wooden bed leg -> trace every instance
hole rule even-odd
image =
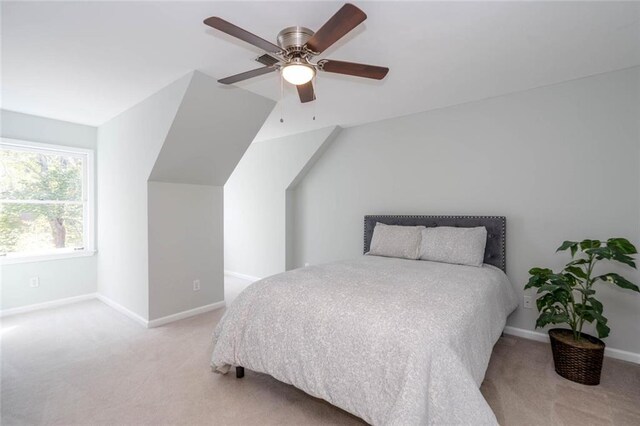
[[[244,367],[238,366],[235,367],[236,373],[236,378],[238,378],[239,379],[244,377]]]

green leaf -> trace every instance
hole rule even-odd
[[[596,324],[596,328],[598,335],[599,338],[602,339],[608,337],[610,330],[610,329],[605,323],[597,322]]]
[[[563,313],[559,313],[552,316],[551,321],[552,324],[564,323],[568,323],[569,322],[569,318],[567,314]]]
[[[549,281],[551,284],[555,284],[568,291],[569,291],[577,285],[577,279],[571,274],[566,273],[564,274],[555,274],[549,277]]]
[[[565,268],[565,272],[566,271],[570,273],[576,277],[585,280],[587,279],[587,275],[585,271],[581,268],[576,266],[569,266]]]
[[[585,251],[585,250],[593,248],[597,248],[601,246],[601,241],[597,240],[584,239],[579,245],[581,250]]]
[[[613,255],[611,248],[607,247],[601,247],[597,248],[594,248],[585,250],[585,253],[594,255],[598,259],[611,259]]]
[[[622,253],[615,251],[614,252],[612,259],[617,261],[628,265],[634,268],[636,268],[636,266],[635,262],[633,258]]]
[[[564,289],[561,289],[554,292],[553,291],[553,296],[556,300],[559,303],[565,307],[565,309],[570,300],[572,300],[572,292]]]
[[[533,287],[539,287],[543,285],[547,280],[546,276],[536,275],[532,275],[529,279],[528,283],[526,284],[524,288],[527,289]]]
[[[550,322],[541,316],[536,320],[536,324],[535,327],[538,328],[542,328],[549,324],[550,324]]]
[[[640,288],[623,277],[618,274],[614,273],[605,274],[597,277],[596,278],[616,285],[622,288],[631,290],[636,292],[640,292]]]
[[[601,314],[603,311],[603,306],[601,302],[600,302],[596,299],[592,297],[590,297],[587,299],[589,303],[590,303],[593,310]]]
[[[581,258],[580,258],[567,263],[567,266],[577,265],[581,265],[589,263],[587,259]]]
[[[567,294],[564,290],[560,290],[553,293],[549,292],[540,297],[536,299],[536,305],[539,312],[555,311],[558,307],[553,305],[560,304],[566,311],[567,298]]]
[[[552,314],[548,313],[542,313],[538,318],[536,321],[536,328],[542,328],[551,323]]]
[[[638,254],[636,247],[625,238],[612,238],[606,241],[606,245],[611,248],[615,248],[624,254]]]
[[[592,310],[587,306],[583,304],[577,303],[574,308],[577,315],[582,319],[589,323],[593,322],[596,318]]]
[[[552,284],[548,283],[550,284],[545,284],[539,287],[538,289],[538,293],[547,292],[553,292],[559,289],[562,289],[562,287],[555,284]]]
[[[543,296],[537,299],[536,300],[536,305],[539,312],[542,311],[543,307],[547,306],[551,306],[556,302],[551,293],[548,293]]]
[[[536,322],[536,328],[544,327],[549,324],[567,323],[569,321],[569,317],[566,313],[557,311],[558,312],[548,312],[542,313],[539,317]]]
[[[556,250],[556,252],[560,251],[564,251],[568,249],[571,249],[572,256],[574,255],[577,249],[578,242],[568,241],[564,241],[560,247]]]
[[[594,317],[596,321],[600,323],[606,324],[608,323],[608,319],[601,314],[593,310],[589,310],[589,313]]]
[[[541,268],[533,267],[529,272],[531,276],[528,282],[524,288],[526,289],[534,287],[539,287],[546,283],[549,276],[553,274],[553,270],[546,268]]]
[[[581,293],[585,295],[586,296],[590,296],[596,293],[596,291],[591,289],[587,289],[578,288],[574,289]]]
[[[585,253],[594,255],[598,260],[606,259],[613,260],[626,264],[636,269],[636,265],[633,258],[623,253],[616,248],[608,247],[598,247],[600,248],[586,249]]]
[[[547,276],[553,273],[552,269],[547,268],[543,268],[535,267],[531,269],[530,268],[529,273],[530,275],[534,275]]]

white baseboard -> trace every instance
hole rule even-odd
[[[107,297],[99,293],[95,295],[98,299],[104,303],[117,311],[133,320],[144,327],[148,327],[148,321],[139,315],[135,313],[127,308]]]
[[[19,307],[7,309],[0,311],[0,317],[5,317],[18,314],[31,312],[37,310],[53,308],[65,305],[96,298],[96,293],[88,293],[90,294],[81,295],[67,298],[59,299],[51,301]]]
[[[224,274],[230,276],[253,282],[260,280],[261,278],[232,271],[226,270],[225,269]]]
[[[532,340],[543,342],[549,342],[549,338],[547,334],[535,331],[518,328],[510,326],[506,326],[503,333]]]
[[[224,301],[218,302],[196,308],[163,317],[148,321],[147,327],[150,328],[157,327],[165,324],[183,319],[203,313],[222,308],[226,306]]]
[[[27,306],[8,309],[0,311],[0,317],[5,317],[13,315],[62,306],[87,300],[97,299],[146,328],[151,328],[160,326],[175,321],[203,313],[222,308],[226,306],[224,301],[214,303],[174,314],[149,321],[125,307],[109,298],[99,293],[91,293],[84,295],[76,296]]]
[[[549,342],[548,334],[540,332],[518,328],[510,326],[506,326],[503,333],[507,334],[532,340],[543,342]],[[640,354],[613,348],[607,347],[605,349],[605,356],[612,358],[630,362],[640,364]]]

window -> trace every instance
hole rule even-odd
[[[2,139],[0,145],[0,257],[3,262],[34,260],[92,254],[94,249],[93,204],[93,151],[82,149]]]

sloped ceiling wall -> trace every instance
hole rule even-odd
[[[196,71],[193,75],[192,79],[148,180],[154,181],[219,186],[224,185],[247,148],[251,143],[275,104],[272,100],[254,94],[237,88],[222,86],[212,78]]]
[[[223,292],[223,258],[222,187],[274,106],[274,102],[260,96],[237,88],[220,86],[214,79],[196,71],[185,76],[102,126],[98,130],[98,250],[98,292],[127,310],[135,318],[142,322],[210,304],[219,300]],[[201,243],[184,242],[187,227],[206,230],[206,238],[200,238]],[[218,266],[201,270],[194,266],[193,258]],[[201,279],[203,288],[195,295],[192,291],[192,279]],[[156,181],[150,190],[151,181]]]
[[[98,254],[98,292],[125,309],[135,318],[143,323],[148,317],[147,180],[192,78],[192,74],[188,74],[98,128],[97,176],[98,188],[98,228],[97,242]]]
[[[273,101],[237,88],[222,86],[215,79],[195,71],[149,176],[148,190],[149,319],[154,324],[158,319],[194,309],[209,309],[224,300],[223,217],[223,186],[251,143],[275,104]],[[194,291],[194,281],[199,281],[200,290]]]
[[[225,186],[225,270],[259,278],[285,271],[286,267],[287,250],[286,246],[288,223],[292,218],[286,214],[286,199],[288,191],[294,187],[340,131],[339,127],[334,126],[321,129],[252,144]]]

